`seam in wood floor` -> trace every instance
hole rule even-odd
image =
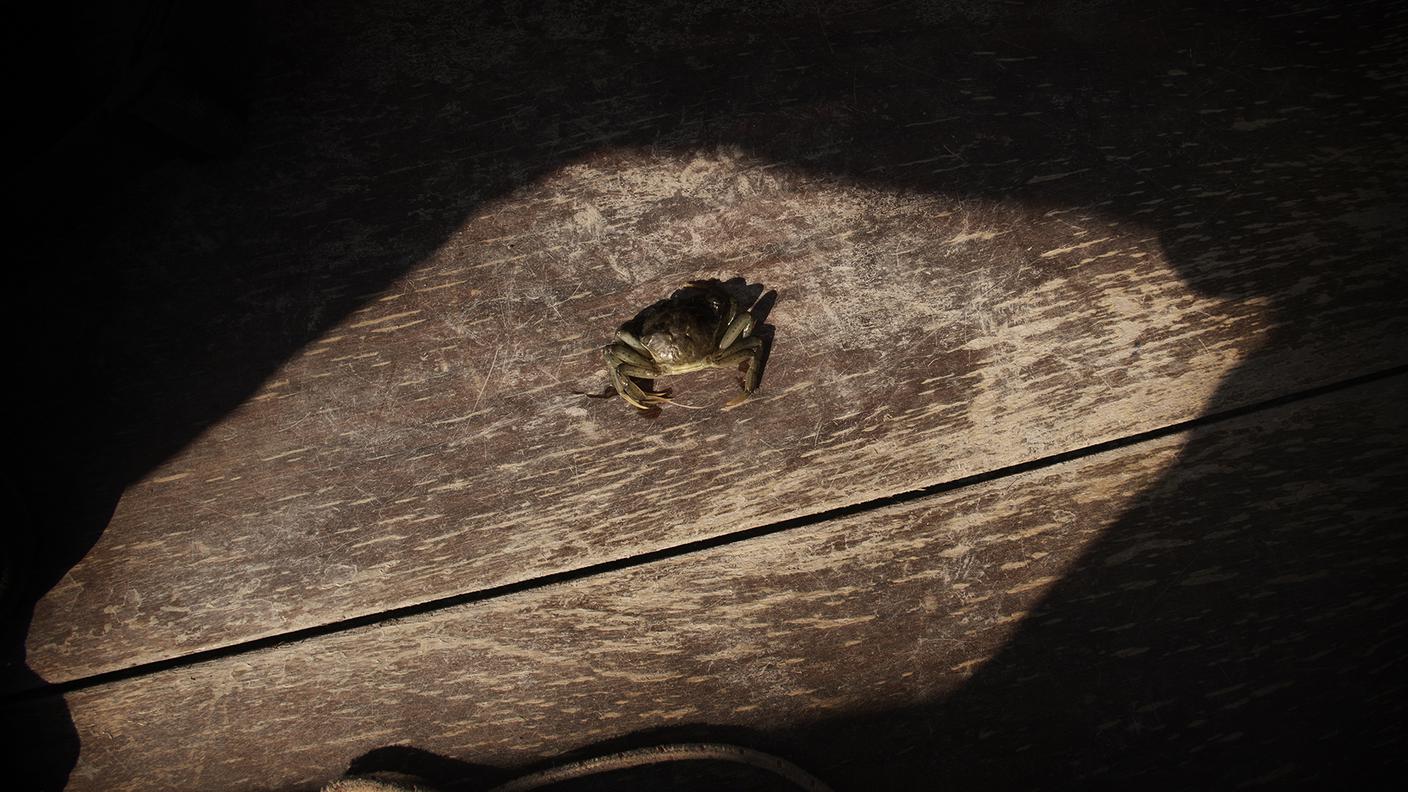
[[[63,694],[163,671],[201,664],[256,651],[492,599],[683,556],[904,503],[1125,448],[1172,435],[1408,374],[1408,363],[1351,378],[1066,451],[911,490],[673,546],[410,605],[195,652],[53,684],[48,684],[0,697],[0,701],[16,702]]]

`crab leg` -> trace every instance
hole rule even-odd
[[[652,410],[650,404],[669,401],[664,395],[653,393],[648,394],[627,377],[622,375],[613,367],[607,367],[612,386],[623,399],[636,408],[642,410]]]
[[[647,368],[623,362],[617,365],[617,371],[626,376],[652,380],[661,375],[653,367]]]
[[[623,343],[632,350],[638,353],[639,360],[633,362],[649,365],[649,350],[638,340],[634,334],[624,329],[619,329],[616,334],[617,340]]]
[[[655,365],[652,361],[621,342],[618,342],[606,348],[606,356],[608,364],[618,366],[627,365],[639,370],[645,370],[647,374],[635,374],[631,376],[643,376],[649,378],[656,376]]]
[[[619,396],[638,409],[649,410],[652,403],[661,403],[670,401],[667,391],[647,391],[640,387],[631,377],[651,379],[658,375],[654,365],[646,361],[644,366],[636,365],[630,361],[640,357],[629,348],[619,343],[608,347],[603,352],[611,384]]]
[[[652,380],[660,375],[658,368],[653,362],[622,343],[616,343],[607,348],[605,356],[609,367],[614,368],[618,373],[626,376]],[[650,395],[663,395],[663,392],[650,392]]]
[[[750,336],[740,340],[727,352],[717,359],[716,365],[723,367],[734,365],[747,360],[749,364],[742,384],[742,393],[725,404],[725,408],[733,407],[745,400],[756,390],[762,361],[763,347],[762,339]]]
[[[726,350],[733,345],[736,340],[749,337],[754,325],[755,320],[752,314],[746,311],[730,319],[725,331],[718,344],[719,349]]]

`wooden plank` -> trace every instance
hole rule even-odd
[[[1228,788],[1264,775],[1308,781],[1357,757],[1403,744],[1405,691],[1393,669],[1404,660],[1405,462],[1407,376],[1399,377],[910,502],[572,582],[78,691],[66,699],[83,746],[71,790],[304,788],[337,773],[358,755],[394,743],[503,769],[634,734],[742,734],[776,747],[842,789],[913,788],[914,779],[943,777],[948,788],[1056,786],[1097,781],[1119,786],[1155,777],[1163,786]]]
[[[115,330],[93,340],[115,398],[117,437],[81,443],[63,457],[114,469],[105,483],[127,488],[99,540],[37,606],[27,642],[29,667],[48,681],[68,680],[616,559],[949,480],[1198,416],[1216,391],[1222,409],[1405,362],[1401,253],[1404,249],[1402,110],[1374,67],[1392,48],[1336,56],[1301,41],[1356,30],[1372,44],[1401,32],[1354,19],[1256,23],[1221,15],[1101,16],[1108,47],[1091,49],[1088,29],[1022,18],[993,31],[860,13],[798,40],[787,17],[761,17],[729,33],[673,33],[642,49],[602,47],[616,35],[592,20],[543,59],[510,21],[464,17],[393,30],[357,10],[279,27],[287,69],[266,77],[247,152],[236,162],[166,169],[141,182],[93,259],[123,261]],[[706,410],[671,409],[650,423],[617,402],[582,399],[604,383],[596,350],[617,323],[687,279],[738,275],[776,290],[775,341],[760,397],[728,414],[713,409],[734,386],[721,372],[681,382],[681,399]],[[817,64],[846,64],[844,80]],[[1162,46],[1141,46],[1152,25]],[[603,82],[583,89],[583,68]]]

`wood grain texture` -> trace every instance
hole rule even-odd
[[[303,789],[337,773],[357,755],[392,743],[477,763],[508,768],[626,735],[683,726],[750,730],[841,789],[910,789],[916,778],[942,777],[950,789],[1149,782],[1160,788],[1234,785],[1266,775],[1307,781],[1377,752],[1376,763],[1402,762],[1383,752],[1404,739],[1405,689],[1392,670],[1403,661],[1405,459],[1404,377],[882,509],[578,581],[79,691],[67,698],[84,746],[70,789]]]
[[[1392,58],[1402,25],[1323,20],[1308,26],[1153,22],[1116,13],[1101,23],[1126,31],[1093,49],[1082,26],[1029,17],[948,25],[884,10],[838,19],[823,36],[792,36],[787,14],[665,36],[647,9],[620,49],[603,20],[546,16],[524,30],[502,19],[448,19],[432,8],[429,20],[402,29],[368,12],[341,11],[279,27],[279,61],[264,78],[247,152],[236,162],[168,169],[149,176],[96,251],[121,265],[113,331],[95,341],[118,404],[119,435],[82,456],[122,470],[126,489],[98,543],[37,606],[28,639],[28,665],[49,681],[63,681],[623,557],[929,485],[1199,416],[1215,391],[1223,408],[1405,362],[1401,253],[1408,240],[1397,192],[1405,159]],[[713,409],[734,386],[720,373],[681,381],[678,395],[705,410],[671,409],[651,423],[617,402],[582,399],[605,384],[596,350],[617,323],[690,278],[738,275],[776,290],[775,341],[759,398],[727,414]],[[1295,38],[1351,29],[1367,39],[1365,54],[1337,56]],[[1165,46],[1135,45],[1153,27]],[[527,54],[541,37],[554,56]]]

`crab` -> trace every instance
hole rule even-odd
[[[652,380],[662,376],[713,368],[725,368],[748,362],[741,393],[725,405],[726,410],[747,399],[757,388],[763,353],[763,340],[751,334],[756,320],[749,311],[740,309],[738,303],[717,280],[691,282],[667,298],[650,305],[616,331],[615,341],[604,348],[604,356],[611,383],[620,397],[639,410],[651,410],[656,405],[672,402],[668,391],[646,390],[632,378]]]

